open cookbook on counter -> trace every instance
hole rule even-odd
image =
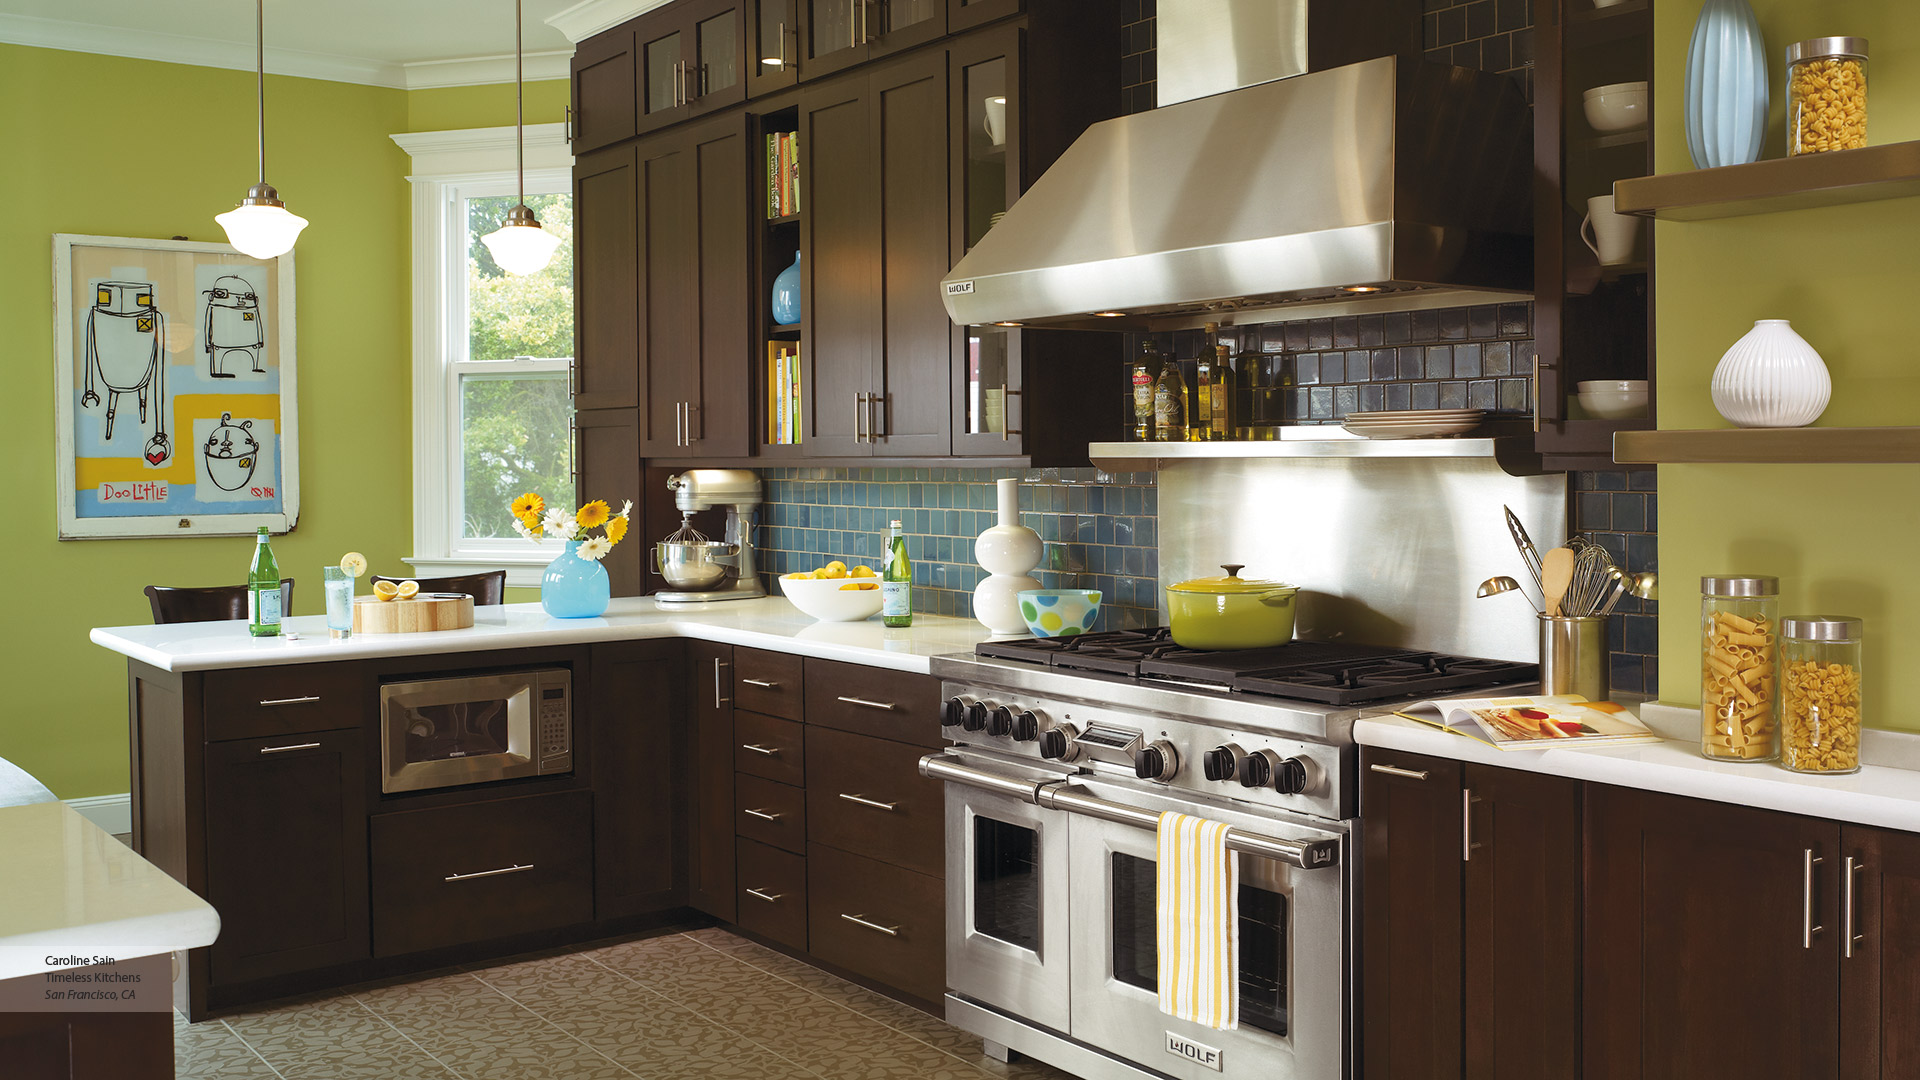
[[[1487,698],[1452,698],[1423,702],[1395,712],[1403,718],[1475,739],[1501,750],[1606,746],[1660,741],[1625,706],[1609,701],[1592,702],[1578,695]]]

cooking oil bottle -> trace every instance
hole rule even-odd
[[[1155,429],[1154,441],[1186,441],[1189,409],[1189,397],[1187,385],[1177,360],[1168,359],[1163,362],[1160,374],[1154,383],[1153,404]]]
[[[1137,442],[1154,441],[1156,437],[1155,412],[1155,380],[1165,362],[1150,336],[1141,342],[1141,352],[1132,369],[1133,415],[1133,440]]]

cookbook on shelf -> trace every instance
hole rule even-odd
[[[1593,702],[1577,695],[1441,699],[1420,703],[1394,713],[1404,718],[1474,739],[1503,750],[1602,746],[1655,742],[1660,740],[1624,706],[1610,701]]]

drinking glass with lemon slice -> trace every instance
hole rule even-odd
[[[363,554],[356,552],[350,552],[342,557],[338,565],[323,568],[326,615],[330,639],[341,640],[351,637],[352,629],[352,606],[355,580],[366,572],[368,564]]]

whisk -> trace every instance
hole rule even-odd
[[[1577,550],[1572,578],[1562,605],[1563,614],[1572,617],[1589,617],[1597,614],[1621,575],[1606,549],[1598,544],[1585,543]]]

